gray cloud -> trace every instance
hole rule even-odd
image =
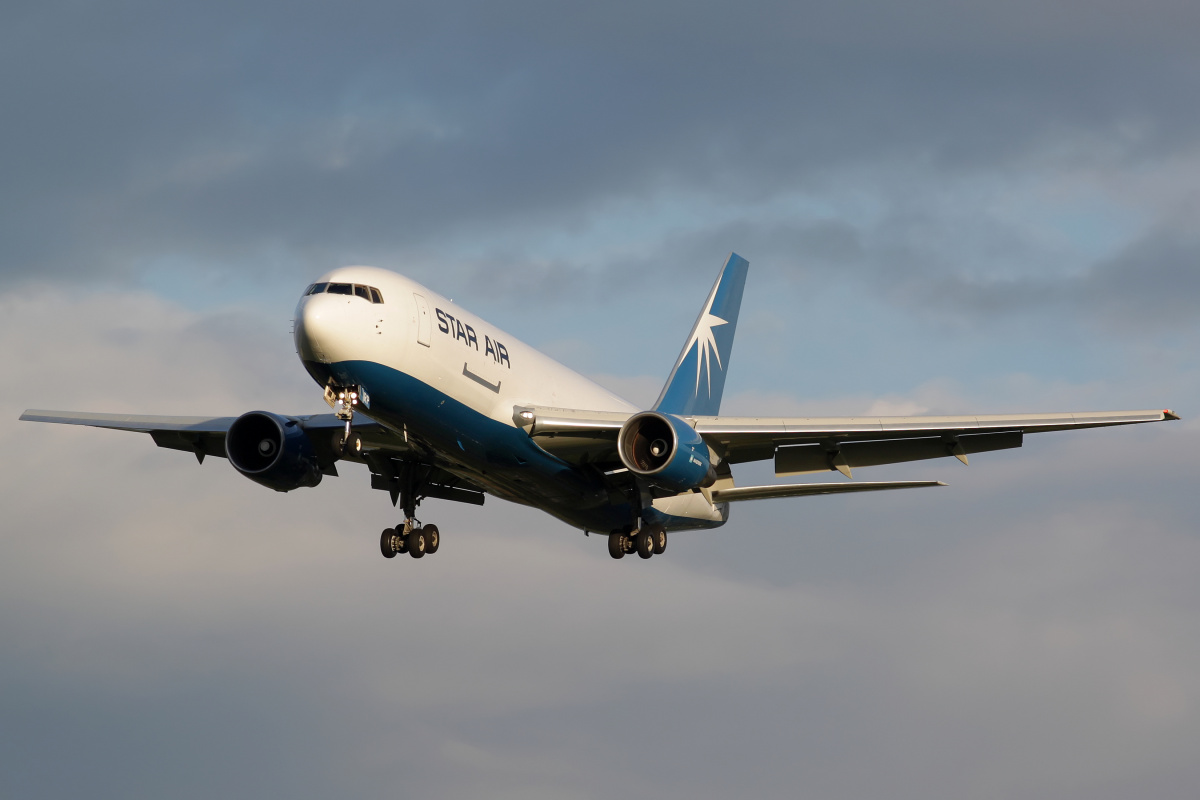
[[[970,792],[1062,798],[1191,797],[1199,778],[1189,746],[1200,734],[1194,423],[1032,438],[1022,450],[958,463],[883,468],[866,478],[950,478],[947,490],[746,504],[723,531],[674,537],[669,558],[612,564],[602,546],[531,510],[490,501],[482,510],[430,503],[422,512],[448,533],[435,560],[383,562],[372,540],[397,514],[354,468],[312,490],[280,496],[249,483],[216,458],[201,466],[140,436],[15,422],[25,406],[170,413],[321,410],[318,392],[294,359],[283,310],[244,296],[247,284],[287,297],[333,263],[376,261],[405,271],[629,394],[652,399],[721,257],[733,247],[754,262],[726,406],[733,413],[887,410],[1005,411],[1177,403],[1191,417],[1197,294],[1189,164],[1196,150],[1194,2],[972,5],[925,0],[917,4],[745,3],[727,9],[675,3],[517,4],[38,3],[0,11],[0,282],[0,441],[5,525],[0,527],[0,795],[79,796],[731,797],[959,797]],[[131,285],[210,296],[217,311],[191,311]],[[1080,196],[1105,208],[1064,234]],[[773,481],[768,468],[749,467],[740,482]],[[1097,344],[1080,319],[1110,334]]]
[[[657,192],[708,193],[748,202],[802,185],[841,180],[844,169],[901,159],[928,164],[932,177],[1000,168],[1037,150],[1047,137],[1081,132],[1124,142],[1127,159],[1192,143],[1196,120],[1189,104],[1176,102],[1194,55],[1182,31],[1194,22],[1191,7],[1167,2],[1132,13],[1122,5],[1068,4],[1060,15],[1038,8],[972,9],[930,1],[907,8],[751,5],[728,11],[661,4],[570,11],[541,4],[432,6],[363,4],[337,12],[323,5],[216,4],[176,11],[141,5],[40,4],[18,12],[6,31],[2,93],[16,123],[5,128],[4,263],[7,274],[132,275],[162,256],[185,253],[239,267],[280,246],[307,271],[333,261],[364,260],[507,227],[577,225],[612,199],[650,196]],[[1142,125],[1131,143],[1120,133],[1131,120]]]
[[[910,303],[931,308],[931,313],[961,319],[965,316],[1013,314],[1042,309],[1077,311],[1106,328],[1126,334],[1159,334],[1168,329],[1193,329],[1200,316],[1200,245],[1190,233],[1159,229],[1138,240],[1113,257],[1099,263],[1081,274],[1040,278],[980,279],[964,271],[951,276],[926,276],[924,280],[894,278],[892,291],[907,298]]]
[[[1196,504],[1178,502],[1195,482],[1194,433],[1167,426],[1045,437],[947,474],[946,464],[890,467],[871,477],[951,478],[953,487],[936,492],[752,504],[722,533],[677,535],[663,560],[613,564],[601,544],[528,509],[491,502],[482,509],[432,504],[423,511],[447,532],[443,553],[422,563],[382,561],[372,540],[396,513],[354,468],[312,490],[282,496],[252,485],[215,458],[200,466],[137,435],[19,423],[14,419],[26,402],[106,409],[231,412],[261,406],[286,410],[315,395],[298,369],[270,368],[287,342],[235,314],[194,314],[151,298],[8,294],[0,318],[7,381],[0,390],[0,439],[7,498],[0,580],[1,671],[5,712],[3,792],[43,795],[370,796],[401,791],[436,797],[485,795],[727,797],[731,791],[790,798],[799,784],[828,796],[960,797],[964,786],[991,786],[996,793],[1119,798],[1133,788],[1186,798],[1197,777],[1190,749],[1200,724]]]

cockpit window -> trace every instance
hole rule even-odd
[[[376,304],[383,304],[383,298],[378,289],[363,285],[344,283],[316,283],[309,287],[305,295],[313,295],[323,293],[356,296]]]

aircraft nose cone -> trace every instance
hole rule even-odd
[[[325,295],[311,295],[302,299],[297,310],[294,337],[297,352],[303,360],[309,360],[321,363],[331,363],[331,350],[335,348],[339,330],[343,327],[346,305],[343,298]]]

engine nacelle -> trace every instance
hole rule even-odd
[[[240,473],[254,481],[277,491],[285,492],[302,487],[312,487],[320,484],[322,473],[311,440],[297,422],[269,412],[255,411],[242,415],[233,422],[226,435],[226,451],[229,461]]]
[[[646,478],[657,486],[676,492],[683,492],[698,487],[712,486],[716,478],[708,447],[696,430],[679,417],[652,411],[647,411],[633,415],[622,426],[618,439],[618,452],[623,463],[632,473]]]

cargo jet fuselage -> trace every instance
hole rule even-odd
[[[498,497],[539,507],[576,528],[607,533],[630,524],[633,515],[628,498],[612,491],[612,480],[604,472],[624,469],[618,460],[572,459],[563,450],[579,450],[580,437],[566,436],[544,448],[522,426],[521,409],[540,408],[598,410],[630,417],[640,409],[427,288],[396,273],[368,267],[346,267],[327,274],[299,301],[294,336],[299,357],[320,386],[352,387],[361,394],[357,410],[427,452],[429,461]],[[700,493],[688,492],[681,496],[653,499],[643,513],[670,529],[721,525],[728,517],[728,505],[713,502]],[[331,286],[375,289],[383,302],[374,303],[356,294],[330,293]],[[614,451],[611,436],[595,450]]]
[[[482,504],[486,495],[540,508],[579,530],[607,534],[610,555],[617,559],[636,551],[643,559],[665,551],[668,531],[718,527],[729,519],[729,504],[734,501],[944,485],[934,481],[856,482],[853,468],[945,457],[967,463],[969,454],[1022,446],[1024,434],[1178,419],[1168,410],[975,416],[785,418],[727,417],[718,415],[749,263],[734,253],[722,269],[653,409],[640,409],[427,288],[397,273],[371,267],[339,267],[308,287],[296,309],[294,337],[298,355],[334,413],[296,417],[256,410],[236,417],[173,417],[27,411],[22,419],[148,432],[159,446],[228,458],[240,473],[279,492],[316,485],[344,459],[368,465],[372,487],[388,491],[405,515],[401,525],[382,531],[379,548],[387,558],[406,551],[415,558],[439,550],[440,531],[415,519],[416,507],[427,498]],[[769,459],[780,476],[838,471],[847,479],[839,482],[736,487],[732,469],[738,463]]]

